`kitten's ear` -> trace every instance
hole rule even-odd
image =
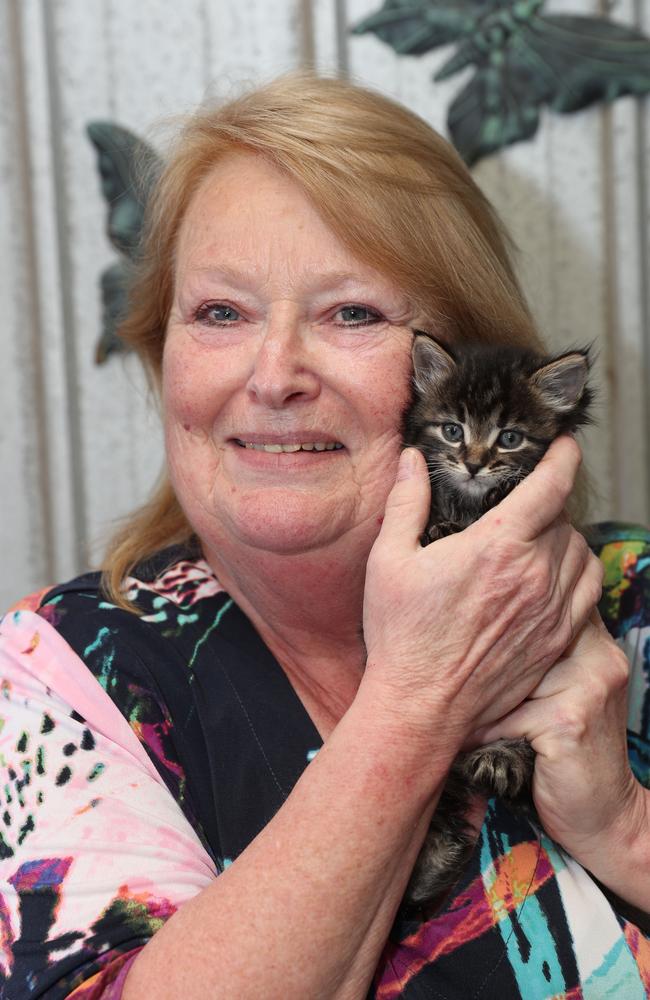
[[[416,389],[423,394],[438,388],[441,383],[449,376],[456,367],[456,362],[440,343],[428,335],[416,331],[412,348],[413,370],[413,376]]]
[[[586,352],[575,351],[565,355],[540,368],[530,376],[530,382],[542,396],[545,402],[555,410],[559,412],[569,411],[579,402],[584,392],[589,371],[589,360]]]

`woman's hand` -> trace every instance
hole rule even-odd
[[[526,737],[536,751],[533,791],[536,809],[545,831],[602,882],[624,899],[650,912],[650,816],[649,793],[635,780],[628,762],[626,736],[628,661],[604,627],[596,610],[568,649],[524,703],[503,720],[475,734],[480,745],[500,737]]]
[[[534,779],[534,798],[539,817],[547,833],[579,859],[595,838],[606,835],[619,816],[635,801],[637,785],[628,764],[626,734],[628,661],[607,632],[595,611],[572,644],[522,705],[500,722],[477,734],[481,744],[500,737],[527,737],[537,755]]]
[[[564,436],[554,443],[536,469],[497,506],[464,531],[422,547],[419,540],[427,519],[430,499],[425,463],[420,453],[408,448],[402,457],[398,479],[388,499],[384,523],[368,560],[364,609],[364,633],[369,660],[361,686],[374,685],[373,694],[386,717],[407,721],[411,738],[446,744],[452,756],[475,728],[493,722],[514,709],[535,689],[581,628],[600,595],[603,569],[580,535],[567,522],[563,512],[580,462],[580,451],[574,440]]]

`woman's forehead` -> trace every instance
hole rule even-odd
[[[232,153],[206,177],[191,201],[180,229],[176,255],[176,278],[195,283],[218,278],[239,285],[265,283],[273,272],[310,275],[314,284],[325,290],[363,284],[396,292],[393,282],[370,265],[355,256],[326,224],[297,183],[262,157],[244,153]]]
[[[233,151],[225,155],[203,178],[189,202],[182,225],[189,223],[196,225],[210,210],[225,214],[245,217],[265,203],[271,212],[274,207],[286,202],[292,202],[309,212],[317,213],[300,187],[288,174],[263,156],[254,153]]]
[[[234,154],[229,155],[204,178],[190,201],[180,227],[178,243],[178,255],[190,254],[198,248],[202,250],[222,247],[242,258],[254,256],[260,242],[267,244],[280,239],[285,243],[308,229],[312,242],[315,234],[320,242],[338,243],[337,238],[325,224],[298,185],[285,174],[262,158],[250,154]]]

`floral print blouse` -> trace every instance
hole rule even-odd
[[[128,595],[144,612],[138,618],[104,599],[97,574],[89,574],[21,602],[0,624],[0,996],[9,1000],[35,999],[118,1000],[129,968],[148,940],[183,903],[212,883],[275,814],[321,745],[320,737],[275,658],[199,556],[190,550],[169,549],[150,560],[128,582]],[[369,996],[375,1000],[440,1000],[645,998],[650,995],[650,942],[638,926],[615,911],[590,876],[537,828],[492,799],[472,858],[460,882],[435,918],[421,924],[398,917],[382,954]],[[632,662],[629,726],[630,759],[638,779],[650,786],[650,535],[638,527],[607,524],[591,529],[590,541],[606,566],[601,614]]]

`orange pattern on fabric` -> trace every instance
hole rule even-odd
[[[422,924],[415,933],[397,945],[389,943],[383,953],[375,982],[377,1000],[397,1000],[409,983],[424,967],[493,929],[500,922],[525,902],[527,897],[535,894],[554,873],[549,857],[537,841],[515,844],[507,854],[496,859],[491,870],[478,877],[454,899],[450,907],[443,913]]]
[[[624,935],[627,943],[635,959],[643,985],[650,997],[650,942],[635,925],[626,921],[624,927]]]
[[[29,611],[36,612],[40,606],[42,599],[53,587],[50,585],[22,598],[10,607],[7,613],[11,613],[24,610]]]
[[[539,844],[532,842],[526,842],[515,846],[511,852],[496,859],[494,865],[495,877],[486,894],[492,909],[495,924],[509,915],[512,910],[521,905],[529,894],[537,889],[542,882],[531,884],[531,872],[535,872],[539,853]],[[485,874],[486,881],[490,873]]]
[[[40,635],[37,630],[33,635],[27,648],[22,650],[23,654],[28,655],[32,654],[38,646],[40,641]]]

